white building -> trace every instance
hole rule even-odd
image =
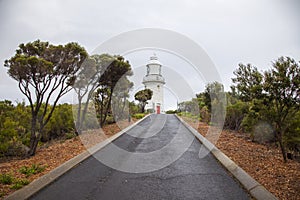
[[[153,94],[151,100],[149,100],[147,106],[146,104],[145,110],[149,110],[149,109],[158,114],[165,111],[164,110],[164,101],[163,103],[164,95],[164,89],[163,87],[165,83],[165,79],[164,78],[161,74],[161,69],[162,65],[161,64],[158,60],[157,56],[154,53],[154,55],[150,57],[150,60],[146,66],[147,67],[147,71],[146,75],[143,79],[143,85],[144,83],[146,89],[148,89],[152,90]]]

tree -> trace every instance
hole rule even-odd
[[[237,76],[233,80],[236,85],[237,93],[241,100],[242,100],[249,105],[248,113],[243,120],[241,125],[245,129],[249,131],[261,121],[265,121],[272,125],[274,132],[273,134],[278,142],[281,150],[284,162],[287,158],[286,151],[284,142],[284,138],[290,138],[289,134],[296,131],[290,130],[298,128],[291,128],[291,122],[295,114],[299,111],[300,103],[300,70],[299,63],[288,57],[279,57],[272,65],[272,69],[261,74],[257,70],[257,69],[249,64],[246,66],[240,64],[238,69],[233,73]]]
[[[224,87],[221,83],[217,82],[212,82],[214,83],[208,83],[205,88],[205,90],[203,94],[198,94],[197,96],[198,98],[202,96],[203,96],[203,100],[205,105],[207,105],[210,113],[212,109],[212,104],[215,100],[215,102],[220,102],[225,98]]]
[[[239,68],[238,69],[234,71],[235,78],[231,78],[234,84],[235,82],[236,86],[231,86],[232,92],[234,96],[238,96],[241,100],[246,101],[250,101],[254,98],[258,98],[262,95],[263,87],[262,83],[263,81],[263,75],[258,71],[256,67],[255,67],[250,64],[245,65],[243,64],[239,64]],[[235,93],[238,92],[237,94]]]
[[[239,101],[232,105],[228,105],[226,109],[226,116],[225,120],[224,127],[233,130],[238,131],[241,129],[241,125],[243,120],[245,116],[246,115],[248,114],[249,106],[248,104],[242,101]]]
[[[205,89],[204,94],[202,94],[205,105],[207,105],[209,113],[211,113],[211,123],[222,127],[225,119],[226,107],[226,95],[224,91],[224,85],[218,82],[212,82],[214,83],[209,83],[207,84]],[[198,95],[199,98],[202,95]]]
[[[125,77],[123,76],[118,82],[118,83],[115,87],[113,95],[112,106],[112,112],[114,113],[114,117],[118,120],[123,119],[128,119],[129,111],[129,102],[128,100],[130,91],[133,86],[133,82],[131,82],[127,79],[126,75]]]
[[[196,116],[200,115],[199,114],[199,100],[195,98],[194,98],[190,101],[185,101],[178,104],[180,112],[188,112]]]
[[[9,68],[8,73],[12,78],[19,82],[19,89],[26,97],[29,102],[31,110],[31,124],[30,149],[27,156],[31,156],[35,154],[38,142],[45,126],[49,121],[59,99],[64,95],[71,90],[75,79],[75,74],[80,68],[82,62],[87,57],[87,53],[84,48],[75,43],[69,43],[65,45],[52,45],[47,42],[38,40],[25,44],[20,44],[14,56],[8,60],[5,61],[4,66]],[[49,102],[53,102],[53,106],[49,109]],[[42,105],[44,101],[45,106]]]
[[[85,60],[82,64],[81,68],[76,75],[76,80],[74,86],[73,85],[75,93],[76,91],[78,103],[76,119],[75,118],[76,131],[76,135],[77,135],[81,134],[86,116],[88,110],[89,102],[93,96],[98,86],[99,88],[99,81],[102,74],[103,74],[104,66],[102,66],[101,57],[100,55],[93,55],[89,57],[85,59]]]
[[[153,94],[152,90],[148,89],[144,89],[144,90],[139,91],[135,94],[134,98],[135,96],[135,100],[139,101],[140,106],[142,114],[143,112],[144,114],[146,103],[147,105],[147,101],[151,99]]]
[[[300,110],[300,67],[298,62],[291,58],[287,57],[281,57],[273,63],[272,69],[264,73],[264,89],[266,93],[268,102],[269,108],[273,111],[271,116],[270,116],[275,124],[275,134],[279,143],[282,153],[285,163],[287,159],[285,147],[283,143],[283,138],[289,126],[289,123],[286,123]]]
[[[96,110],[99,117],[100,126],[103,126],[105,122],[109,112],[111,111],[111,106],[113,95],[121,91],[119,90],[115,90],[118,83],[124,79],[127,79],[127,76],[131,76],[133,74],[129,62],[125,60],[122,56],[113,56],[106,54],[102,54],[100,57],[102,69],[102,73],[98,81],[98,85],[94,100],[96,105]],[[132,85],[128,85],[129,88]]]

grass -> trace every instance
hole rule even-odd
[[[19,179],[13,182],[15,183],[9,188],[13,189],[17,189],[15,190],[22,188],[24,186],[29,184],[31,182],[29,180],[25,179]]]
[[[13,175],[9,173],[5,174],[1,174],[0,177],[0,183],[6,185],[11,185],[10,188],[13,189],[19,189],[26,185],[27,185],[31,182],[29,180],[25,179],[15,179]],[[0,192],[0,197],[4,196],[5,194],[3,191],[1,194]]]
[[[0,183],[7,185],[13,184],[12,183],[14,179],[13,175],[9,173],[5,174],[1,174],[0,177]]]
[[[23,174],[27,177],[31,176],[29,175],[40,173],[44,171],[46,167],[47,166],[42,166],[39,164],[32,164],[31,167],[24,166],[19,169],[19,172]]]
[[[181,117],[186,117],[194,121],[194,122],[201,121],[201,118],[198,116],[188,112],[181,112],[176,114]]]
[[[146,115],[143,113],[135,113],[137,114],[133,114],[132,117],[138,119],[140,119],[144,117]]]

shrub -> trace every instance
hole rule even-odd
[[[12,186],[9,188],[13,189],[17,189],[15,190],[22,188],[24,186],[29,184],[31,182],[29,180],[25,179],[19,179],[17,180],[16,180]]]
[[[207,106],[203,106],[200,110],[200,119],[202,122],[209,123],[210,119],[210,114]]]
[[[76,135],[75,133],[67,133],[66,132],[65,137],[68,141],[68,139],[71,139],[77,136]]]
[[[249,107],[246,102],[239,101],[238,102],[232,105],[227,106],[226,119],[225,117],[224,127],[228,129],[235,130],[237,131],[241,129],[241,125],[243,121],[246,114],[248,113]]]
[[[47,166],[41,166],[40,164],[36,165],[38,164],[32,164],[31,167],[24,166],[19,169],[19,172],[25,175],[27,176],[25,177],[29,177],[30,175],[40,173],[44,171],[46,167]]]
[[[7,173],[8,174],[4,173],[6,174],[0,174],[0,183],[9,185],[10,184],[13,182],[14,178],[11,174]]]
[[[165,114],[176,114],[177,112],[177,110],[169,110],[165,112],[167,113]]]
[[[74,132],[75,128],[72,111],[72,105],[65,104],[61,104],[56,107],[49,122],[46,126],[42,135],[42,141],[45,142],[49,141],[49,140],[58,138],[62,138],[64,137],[66,133]]]
[[[111,124],[115,123],[114,117],[112,116],[107,116],[106,121],[107,124]]]
[[[143,113],[137,113],[135,114],[131,117],[138,119],[140,119],[144,117],[146,115]]]

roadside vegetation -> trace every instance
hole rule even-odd
[[[179,104],[179,109],[175,112],[196,129],[204,136],[208,131],[210,126],[218,126],[212,119],[213,111],[213,107],[222,108],[227,111],[224,119],[224,128],[219,137],[216,143],[217,147],[234,161],[265,187],[280,199],[300,199],[300,173],[299,169],[300,165],[300,113],[299,109],[300,101],[300,67],[298,62],[291,58],[287,57],[281,57],[274,61],[270,70],[263,72],[259,72],[255,66],[240,64],[234,73],[233,84],[230,92],[225,92],[222,85],[216,82],[208,84],[204,92],[197,94],[197,98]],[[222,103],[218,97],[226,95],[226,106]]]
[[[205,122],[211,125],[216,125],[209,119],[213,119],[214,112],[212,112],[212,108],[223,108],[217,111],[224,109],[226,114],[224,117],[224,128],[249,134],[252,141],[264,144],[274,143],[280,149],[284,163],[289,159],[299,159],[300,153],[300,66],[298,62],[291,58],[287,57],[280,57],[272,63],[272,69],[260,73],[257,68],[250,64],[239,64],[239,67],[234,72],[233,84],[230,92],[225,92],[222,84],[216,82],[208,84],[204,92],[197,94],[197,98],[179,104],[178,112],[182,115],[189,115],[193,118],[199,118],[199,121]],[[219,96],[226,98],[226,107],[220,99]]]
[[[15,156],[25,156],[29,157],[35,155],[37,149],[39,145],[52,140],[64,138],[71,138],[80,134],[85,130],[102,127],[106,124],[114,123],[116,119],[119,120],[128,120],[129,109],[133,108],[133,114],[136,113],[137,106],[132,102],[128,101],[128,94],[133,85],[127,77],[132,75],[131,66],[122,56],[105,54],[89,56],[85,49],[76,43],[69,43],[65,45],[53,45],[48,42],[38,40],[28,43],[19,45],[14,56],[5,61],[4,65],[8,70],[8,75],[18,82],[19,89],[26,98],[26,102],[21,102],[13,103],[7,100],[0,101],[0,157]],[[73,105],[64,104],[60,105],[58,103],[61,97],[73,89],[77,95],[77,104]],[[72,108],[75,114],[73,119]]]
[[[30,182],[30,180],[28,179],[31,175],[38,174],[44,171],[46,167],[39,164],[35,164],[35,163],[30,166],[23,166],[18,169],[19,174],[23,174],[23,176],[16,177],[17,172],[9,171],[11,172],[1,173],[0,176],[0,184],[9,186],[9,189],[16,190],[21,188],[24,186],[29,184]],[[6,194],[2,191],[0,197]]]
[[[24,94],[26,101],[20,102],[12,102],[8,100],[0,100],[0,167],[1,171],[0,180],[0,197],[5,195],[30,183],[34,178],[38,177],[83,151],[84,147],[77,137],[83,133],[100,127],[107,130],[108,137],[120,131],[114,122],[119,121],[131,122],[132,118],[141,120],[145,115],[145,105],[152,95],[152,90],[143,90],[136,93],[134,98],[140,103],[129,102],[129,93],[133,85],[128,78],[132,73],[130,63],[121,56],[105,54],[99,55],[89,55],[78,43],[69,43],[65,45],[54,45],[37,40],[26,44],[20,44],[14,56],[5,61],[4,65],[8,70],[8,74],[18,82],[20,91]],[[257,68],[250,64],[240,64],[235,71],[231,91],[225,93],[223,84],[216,82],[207,84],[205,91],[198,94],[192,100],[180,103],[177,110],[167,111],[168,114],[178,113],[178,115],[206,124],[214,126],[223,125],[218,123],[225,119],[224,128],[247,135],[251,141],[265,146],[272,145],[281,151],[283,167],[289,159],[299,160],[300,152],[300,67],[298,62],[288,57],[281,57],[274,61],[270,70],[259,72]],[[59,104],[59,99],[73,89],[76,93],[78,102],[74,105],[66,104]],[[35,155],[38,150],[46,152],[42,156],[45,160],[41,164],[34,159],[42,155]],[[49,146],[49,151],[54,152],[58,150],[57,155],[62,154],[63,158],[57,156],[54,161],[50,153],[45,150]],[[21,160],[12,167],[14,171],[7,170],[16,159]],[[64,144],[70,145],[67,150]],[[60,141],[53,145],[53,141]],[[8,162],[8,166],[1,165]],[[19,164],[26,160],[25,164]]]

